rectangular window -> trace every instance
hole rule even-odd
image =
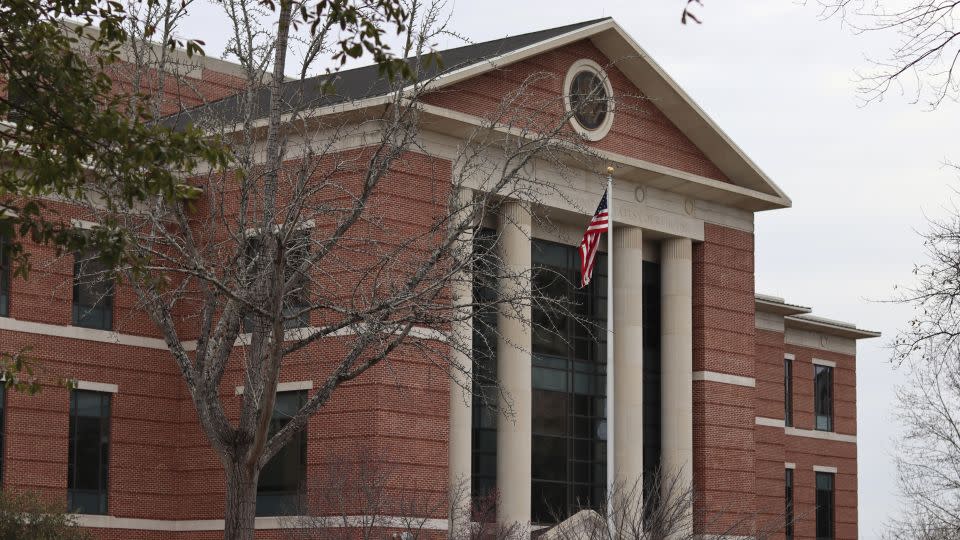
[[[784,425],[787,427],[793,427],[793,393],[792,360],[788,358],[784,358],[784,404],[785,408]]]
[[[309,326],[309,278],[301,275],[286,292],[283,301],[284,328],[290,329]],[[286,250],[284,274],[283,278],[286,282],[293,276],[295,271],[310,254],[310,234],[308,229],[301,229],[290,234]],[[255,259],[261,243],[262,236],[252,236],[247,239],[246,248],[246,263],[250,266],[252,273],[257,271],[259,262]],[[248,315],[244,320],[244,331],[252,333],[254,318]]]
[[[834,503],[834,476],[832,473],[816,472],[816,536],[817,540],[834,540],[834,535],[835,510]]]
[[[89,252],[75,254],[73,275],[74,279],[72,313],[72,325],[81,327],[106,330],[112,330],[113,312],[114,285],[109,268],[96,254]]]
[[[833,368],[828,366],[818,365],[814,365],[814,399],[815,429],[823,431],[833,431]]]
[[[657,262],[642,261],[642,278],[643,382],[643,493],[645,504],[645,511],[649,513],[656,509],[659,496],[659,482],[658,477],[661,464],[662,442],[661,419],[662,415],[660,346],[661,342],[660,304],[661,292],[660,268]]]
[[[794,536],[794,488],[793,484],[794,470],[787,467],[785,474],[785,540],[793,540]]]
[[[4,456],[3,456],[5,433],[5,411],[6,407],[5,398],[5,386],[0,383],[0,485],[2,485]]]
[[[6,238],[0,235],[0,316],[4,317],[9,316],[9,289],[10,275],[9,258],[6,249]]]
[[[305,429],[298,433],[277,453],[271,459],[261,471],[259,479],[256,503],[256,516],[297,515],[305,502],[302,500],[306,467],[307,447],[307,435]],[[269,431],[270,437],[283,428],[305,403],[307,395],[306,391],[278,392]]]
[[[606,401],[605,397],[606,361],[606,271],[605,255],[598,255],[593,280],[585,289],[578,288],[580,267],[578,250],[574,247],[541,241],[533,241],[533,287],[537,294],[557,301],[536,303],[532,310],[533,383],[532,410],[532,519],[538,523],[551,523],[569,516],[584,508],[596,508],[604,503],[606,493]]]
[[[472,460],[471,494],[476,504],[476,520],[485,520],[496,516],[489,515],[495,505],[495,497],[497,458],[497,405],[499,397],[499,388],[497,384],[496,365],[497,330],[496,281],[495,231],[491,229],[481,229],[475,234],[473,246],[475,256],[472,289],[474,301],[472,345],[473,354]]]
[[[71,511],[84,514],[107,514],[111,393],[75,390],[71,393],[68,460],[68,507]]]

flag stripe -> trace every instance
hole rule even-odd
[[[607,198],[606,190],[591,220],[580,244],[581,268],[581,287],[587,286],[591,280],[594,268],[596,256],[599,246],[601,235],[605,232],[609,232],[609,224]]]

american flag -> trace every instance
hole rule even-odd
[[[607,197],[606,190],[591,220],[584,235],[579,248],[581,259],[581,287],[586,287],[591,280],[595,264],[596,256],[600,241],[601,235],[609,230],[609,219]]]

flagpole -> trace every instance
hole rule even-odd
[[[607,242],[607,311],[606,326],[607,342],[606,383],[607,463],[607,516],[611,537],[615,537],[613,509],[613,499],[615,484],[615,472],[616,468],[615,457],[615,403],[614,388],[615,384],[614,361],[613,306],[614,297],[613,282],[613,235],[614,225],[613,166],[607,166],[607,203],[608,219]]]

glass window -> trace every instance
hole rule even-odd
[[[659,263],[644,261],[642,277],[643,295],[642,294],[643,355],[643,499],[652,503],[645,505],[645,511],[652,512],[656,507],[659,496],[658,478],[661,462],[662,435],[661,424],[662,418],[660,345],[661,341],[660,300],[661,292]]]
[[[71,393],[68,460],[68,508],[74,512],[86,514],[107,514],[111,397],[109,393],[76,390]]]
[[[107,330],[112,329],[113,311],[114,284],[109,271],[109,267],[95,254],[91,252],[84,252],[75,254],[73,277],[74,275],[72,314],[73,325],[82,327]]]
[[[816,536],[817,540],[834,540],[834,522],[835,518],[834,497],[834,476],[832,473],[816,472]]]
[[[5,317],[9,315],[9,288],[10,276],[9,257],[6,251],[6,237],[0,235],[0,316]]]
[[[297,328],[309,326],[309,280],[307,276],[300,276],[286,293],[283,302],[284,328]],[[293,276],[295,271],[310,253],[310,229],[303,229],[290,233],[285,262],[284,279],[288,280]],[[247,264],[256,264],[253,258],[259,249],[261,237],[255,236],[247,239],[246,251],[247,257]],[[251,332],[253,327],[253,316],[248,316],[243,319],[245,332]]]
[[[789,427],[793,426],[793,391],[792,362],[789,358],[784,358],[784,401],[785,411],[784,422],[785,426]]]
[[[785,471],[785,536],[786,540],[793,540],[794,536],[794,488],[793,484],[794,470],[787,468]]]
[[[496,354],[497,324],[495,264],[495,231],[481,228],[474,236],[475,268],[473,274],[473,290],[474,304],[472,346],[473,358],[472,457],[471,493],[475,500],[484,501],[493,494],[496,484],[497,452],[497,405],[499,394],[496,382]],[[477,519],[485,519],[489,516],[478,516]]]
[[[604,503],[606,491],[606,416],[605,384],[606,358],[606,270],[605,255],[599,255],[592,282],[584,289],[578,289],[580,265],[577,248],[548,242],[533,241],[533,286],[536,294],[550,300],[535,303],[532,310],[533,382],[532,515],[536,523],[550,523],[569,516],[583,508],[594,508]]]
[[[571,110],[576,121],[584,128],[591,130],[599,128],[607,117],[609,96],[603,80],[600,75],[591,69],[585,69],[574,76],[569,90]]]
[[[3,456],[5,433],[5,393],[6,387],[2,384],[0,384],[0,483],[2,485],[4,456]]]
[[[264,467],[261,471],[259,479],[256,504],[256,514],[260,516],[296,515],[301,507],[306,467],[307,443],[307,436],[305,428],[293,437]],[[280,430],[293,417],[306,401],[307,393],[304,391],[278,392],[269,431],[271,436]]]
[[[833,407],[833,368],[828,366],[814,365],[814,398],[815,430],[832,431],[833,429],[832,421]]]

